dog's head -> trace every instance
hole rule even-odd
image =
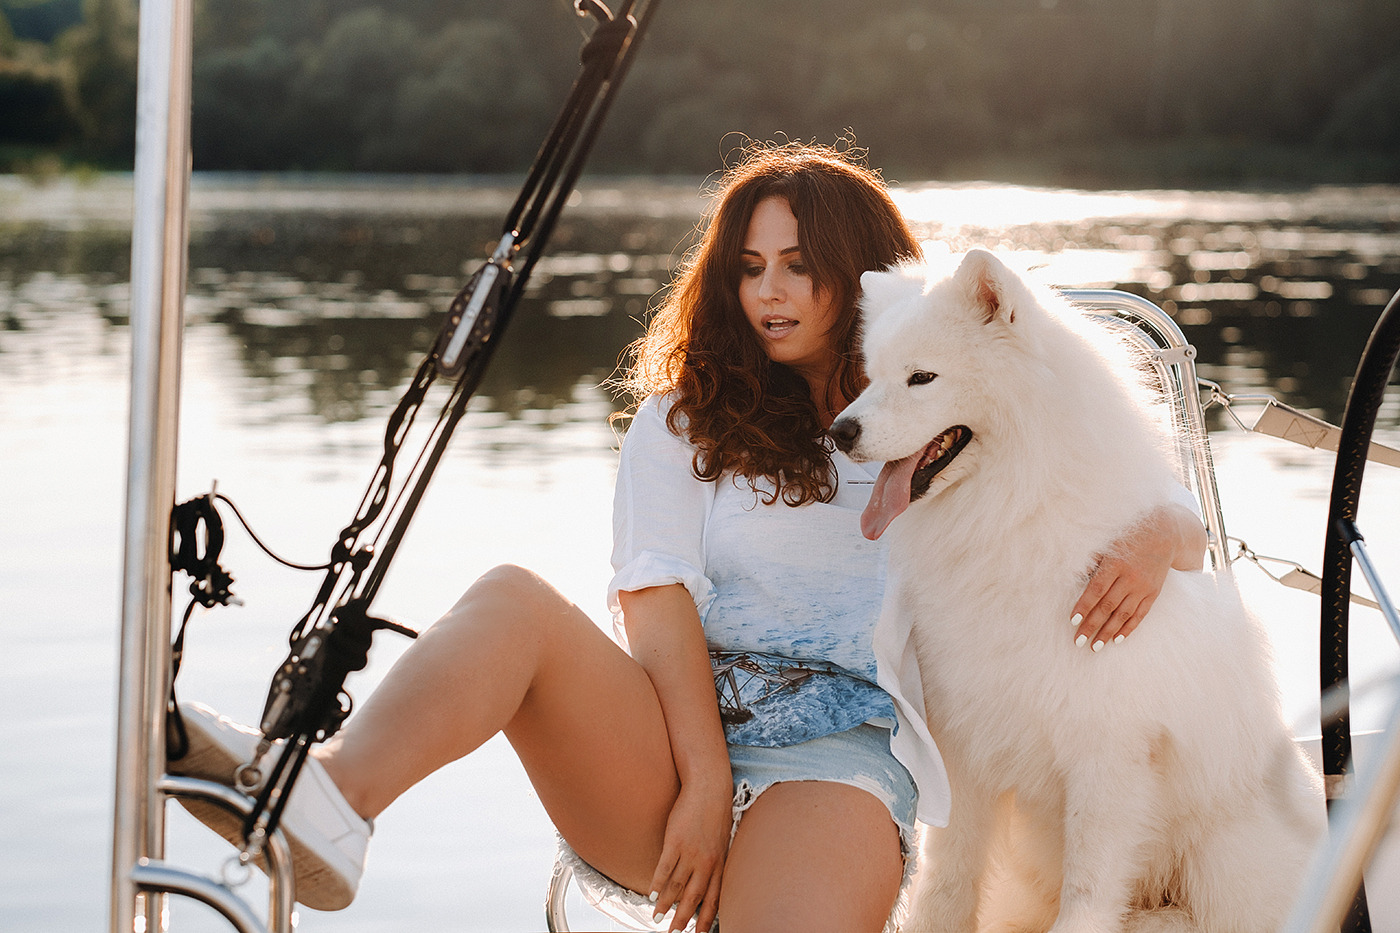
[[[858,461],[886,461],[861,524],[866,537],[877,538],[894,518],[918,498],[944,490],[973,473],[983,447],[983,434],[994,428],[1005,400],[992,397],[993,382],[1017,378],[1011,370],[1025,365],[1012,334],[1019,320],[1036,305],[1027,283],[988,251],[969,251],[952,275],[940,279],[925,265],[908,265],[862,275],[863,342],[869,386],[832,425],[831,434],[840,449]]]

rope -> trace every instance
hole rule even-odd
[[[214,499],[227,505],[232,511],[256,546],[274,561],[289,568],[302,571],[315,571],[328,569],[329,563],[315,564],[305,564],[291,561],[280,556],[269,548],[256,533],[236,505],[233,500],[222,494],[211,492],[210,494]]]
[[[1237,551],[1230,559],[1232,564],[1241,559],[1247,559],[1276,582],[1284,586],[1319,596],[1323,594],[1323,578],[1295,561],[1257,554],[1241,539],[1232,536],[1228,539],[1236,544]],[[1203,404],[1203,410],[1217,405],[1236,427],[1250,433],[1264,433],[1317,449],[1318,443],[1305,443],[1297,438],[1260,430],[1258,423],[1252,427],[1243,422],[1233,408],[1235,402],[1263,403],[1270,408],[1281,408],[1294,415],[1314,421],[1320,426],[1339,433],[1341,429],[1279,403],[1273,396],[1265,394],[1229,394],[1218,383],[1199,377],[1198,384],[1209,391],[1209,396]],[[1350,591],[1349,598],[1351,602],[1373,609],[1380,609],[1380,603]],[[1282,565],[1288,568],[1285,572],[1277,574],[1269,570],[1265,563]]]

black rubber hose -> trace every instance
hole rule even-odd
[[[1354,536],[1362,481],[1375,421],[1400,350],[1400,292],[1396,293],[1381,313],[1361,357],[1345,410],[1332,487],[1324,547],[1320,640],[1320,676],[1322,693],[1336,695],[1338,714],[1321,723],[1324,774],[1339,777],[1350,771],[1352,750],[1348,696],[1348,630],[1352,559],[1350,544]],[[1363,883],[1342,928],[1347,933],[1369,933],[1371,927]],[[1333,800],[1328,801],[1329,815],[1333,812]]]

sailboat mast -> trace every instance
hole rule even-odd
[[[132,872],[143,859],[162,859],[165,833],[163,799],[156,786],[165,770],[163,726],[170,665],[170,517],[174,499],[178,431],[181,354],[188,244],[187,207],[190,171],[192,0],[143,0],[139,6],[138,85],[131,276],[131,381],[122,594],[111,906],[111,933],[163,930],[164,894],[140,894]]]

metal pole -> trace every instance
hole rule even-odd
[[[1370,862],[1389,826],[1400,795],[1400,700],[1393,705],[1380,753],[1344,800],[1338,801],[1328,841],[1315,855],[1283,933],[1335,933],[1341,927],[1363,879],[1363,870]]]
[[[156,786],[165,769],[163,725],[169,674],[170,612],[169,520],[174,498],[178,426],[180,359],[187,252],[187,206],[190,165],[189,144],[192,37],[192,0],[143,0],[139,9],[138,82],[135,184],[131,279],[131,382],[117,734],[110,926],[112,933],[155,933],[163,928],[164,896],[153,892],[144,895],[145,908],[137,915],[138,886],[133,874],[143,860],[163,857],[165,834],[163,803]]]
[[[1350,542],[1349,547],[1357,564],[1368,584],[1377,603],[1395,638],[1400,642],[1400,614],[1391,600],[1382,580],[1358,532],[1356,537]]]

